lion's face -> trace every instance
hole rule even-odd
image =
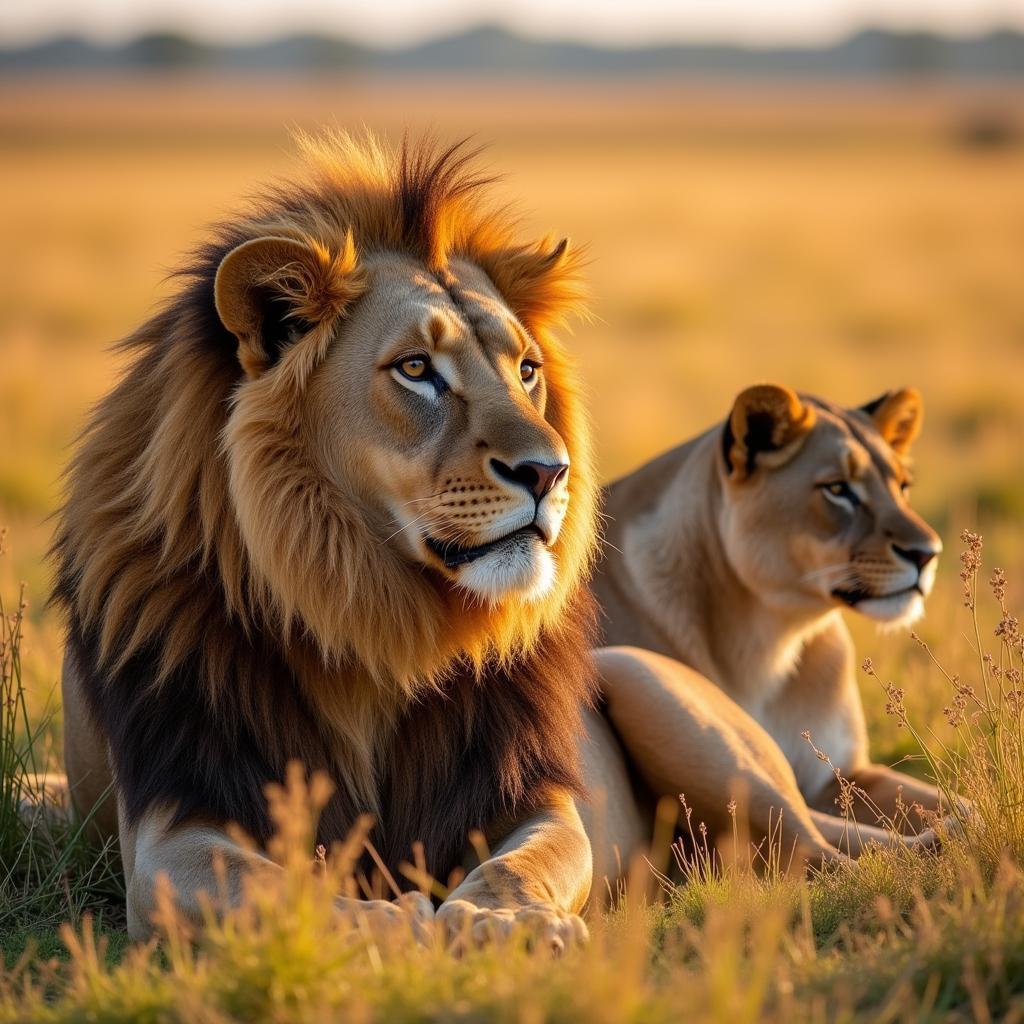
[[[442,670],[450,658],[524,649],[546,624],[556,622],[575,593],[591,557],[596,489],[585,421],[566,356],[541,319],[528,331],[528,315],[514,315],[511,294],[527,312],[545,280],[562,272],[567,247],[500,250],[473,260],[452,254],[434,270],[418,257],[384,248],[358,254],[351,235],[330,247],[306,238],[280,235],[243,242],[222,259],[214,286],[218,314],[236,338],[245,378],[237,385],[223,439],[234,518],[262,600],[269,600],[285,624],[298,620],[331,657],[356,648],[363,664],[387,665],[394,678],[409,681]]]
[[[794,395],[786,389],[766,386],[747,390],[737,401],[726,434],[725,504],[722,512],[723,538],[730,560],[745,583],[779,606],[813,608],[850,607],[880,622],[903,625],[918,618],[933,584],[941,541],[936,533],[909,505],[910,477],[907,462],[908,448],[920,429],[921,401],[917,391],[896,391],[858,410],[843,410]]]
[[[367,510],[380,544],[391,545],[412,561],[488,602],[539,598],[550,590],[559,568],[553,552],[569,503],[571,468],[566,443],[545,416],[550,396],[543,351],[501,299],[485,274],[471,263],[453,259],[444,274],[430,274],[412,258],[380,254],[364,260],[367,290],[340,324],[325,359],[311,377],[304,412],[305,428],[321,473],[354,495]]]

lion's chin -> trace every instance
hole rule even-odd
[[[555,557],[539,538],[525,537],[490,551],[458,570],[457,581],[460,587],[491,604],[497,604],[513,599],[531,602],[539,600],[550,591],[555,581],[557,566]]]

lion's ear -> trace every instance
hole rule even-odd
[[[254,239],[237,246],[223,258],[215,277],[214,296],[217,312],[224,325],[238,338],[239,359],[247,375],[255,378],[275,363],[289,344],[319,327],[330,326],[363,290],[363,279],[359,270],[353,238],[349,232],[340,252],[334,253],[318,242],[271,236]]]
[[[582,255],[571,247],[567,237],[555,243],[549,237],[535,245],[497,252],[482,261],[485,269],[510,308],[532,331],[563,320],[572,312],[583,312],[585,295],[581,280]]]
[[[920,434],[923,423],[923,399],[921,393],[915,388],[902,388],[897,390],[887,392],[878,398],[860,407],[860,410],[870,416],[883,439],[900,455],[906,455],[913,443]]]
[[[757,466],[775,467],[783,464],[795,455],[816,422],[816,415],[813,407],[805,403],[790,389],[779,385],[766,384],[749,387],[737,396],[723,432],[723,451],[727,473],[736,481],[742,481],[751,476]]]

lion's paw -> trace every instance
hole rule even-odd
[[[405,893],[392,902],[381,900],[369,900],[365,901],[347,900],[339,901],[339,909],[353,930],[353,937],[369,938],[375,942],[393,942],[406,940],[410,937],[420,945],[430,944],[433,928],[434,910],[429,898],[419,893]]]
[[[482,908],[464,900],[452,900],[441,905],[436,914],[436,921],[450,949],[458,954],[470,949],[492,944],[503,944],[518,935],[524,935],[529,948],[546,951],[556,956],[585,943],[590,938],[586,925],[578,915],[563,911],[551,904],[543,903],[530,904],[516,909],[502,908]]]

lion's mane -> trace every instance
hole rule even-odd
[[[69,470],[55,543],[56,601],[66,613],[68,655],[109,749],[123,813],[132,824],[154,805],[174,806],[176,822],[194,818],[237,823],[262,842],[271,831],[263,792],[292,759],[328,772],[338,788],[321,821],[321,840],[341,839],[362,811],[376,814],[375,843],[392,871],[417,839],[425,843],[428,868],[441,877],[452,867],[470,829],[518,819],[552,787],[578,787],[575,739],[592,684],[588,658],[594,617],[584,581],[592,554],[596,489],[584,418],[567,359],[550,329],[580,303],[575,258],[539,259],[540,250],[516,244],[510,214],[485,203],[488,181],[475,174],[465,148],[405,147],[396,154],[370,139],[335,136],[305,142],[307,176],[262,195],[246,215],[220,225],[181,272],[181,290],[122,344],[134,357],[124,377],[94,411]],[[359,275],[349,273],[347,290],[334,287],[333,270],[373,250],[410,253],[435,273],[454,255],[477,263],[543,347],[550,395],[547,417],[566,442],[573,465],[572,499],[557,545],[559,584],[537,607],[513,601],[501,610],[483,608],[407,563],[376,536],[352,503],[315,476],[296,429],[306,380],[330,342],[326,336],[299,362],[259,378],[259,400],[239,410],[235,393],[244,376],[236,340],[219,321],[214,304],[214,277],[226,252],[265,234],[303,239],[319,254],[318,280],[301,282],[311,304],[337,312],[358,298]],[[232,491],[226,445],[242,453],[248,487]]]

